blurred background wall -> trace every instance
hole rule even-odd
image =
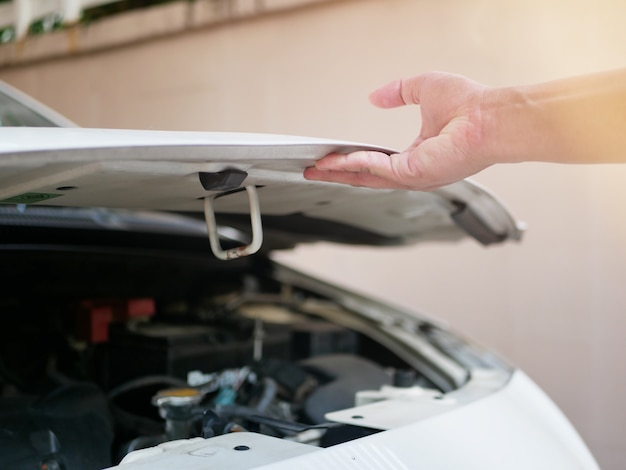
[[[419,109],[377,110],[367,103],[369,90],[392,79],[434,69],[460,73],[490,85],[522,84],[626,66],[626,2],[609,0],[338,0],[216,26],[192,29],[93,52],[80,52],[80,37],[68,32],[49,39],[73,44],[70,54],[52,59],[3,63],[0,78],[27,92],[84,126],[95,127],[265,132],[336,138],[404,148],[419,130]],[[398,249],[374,249],[320,245],[304,247],[277,256],[280,260],[322,277],[402,306],[447,320],[452,327],[496,350],[524,369],[556,401],[579,430],[605,470],[623,469],[626,456],[622,426],[626,419],[626,215],[626,166],[565,166],[531,163],[490,168],[474,178],[496,192],[529,228],[522,243],[486,249],[471,241],[450,245],[432,245]],[[166,11],[150,20],[161,26],[174,19]]]

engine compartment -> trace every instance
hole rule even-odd
[[[319,295],[273,280],[271,263],[263,257],[225,263],[188,253],[66,248],[3,252],[3,279],[8,279],[0,305],[0,468],[93,469],[115,465],[131,451],[178,439],[217,436],[238,431],[249,431],[324,447],[379,431],[363,427],[326,422],[325,413],[354,406],[356,393],[386,385],[436,387],[394,353],[362,333],[320,317],[315,312],[341,308]]]

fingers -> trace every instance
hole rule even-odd
[[[389,182],[386,178],[382,178],[379,173],[386,173],[391,165],[390,160],[390,156],[381,152],[367,151],[360,151],[347,154],[330,154],[319,160],[315,163],[315,167],[307,168],[303,174],[306,179],[349,184],[355,186],[365,186],[377,188],[385,188],[390,187]],[[394,187],[398,187],[394,182]]]
[[[316,162],[315,166],[318,170],[327,171],[335,171],[358,172],[367,171],[373,174],[388,173],[391,167],[391,157],[385,153],[374,151],[359,151],[347,154],[342,154],[338,153],[330,154],[321,159]]]
[[[419,104],[419,90],[424,77],[417,76],[411,78],[393,81],[373,91],[369,96],[370,102],[376,106],[383,108],[392,108],[402,106],[409,104]]]
[[[484,165],[469,164],[463,157],[463,152],[457,149],[449,134],[445,134],[421,142],[418,140],[411,149],[401,153],[389,155],[374,151],[359,151],[347,154],[330,154],[317,161],[314,167],[307,168],[303,174],[306,179],[337,183],[381,189],[397,189],[429,191],[462,179],[484,169]]]
[[[330,154],[316,162],[315,167],[307,168],[304,173],[306,179],[349,184],[355,186],[365,186],[373,188],[404,189],[410,189],[397,174],[397,159],[402,158],[399,154],[389,155],[381,152],[371,151],[359,151],[348,154]]]
[[[320,170],[314,167],[309,167],[304,172],[304,177],[309,180],[339,183],[353,186],[377,189],[411,189],[402,185],[384,178],[374,175],[366,171],[360,172],[333,171],[331,170]]]

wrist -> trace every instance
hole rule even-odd
[[[499,163],[517,163],[536,159],[536,150],[541,144],[541,134],[536,132],[537,125],[540,125],[540,106],[526,87],[506,87],[504,88],[490,88],[486,90],[483,102],[483,128],[485,147],[485,157],[490,164]]]

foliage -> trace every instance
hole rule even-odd
[[[80,21],[83,25],[111,16],[123,13],[128,11],[150,7],[156,5],[170,3],[178,0],[112,0],[111,2],[83,10]],[[58,14],[54,14],[32,23],[29,29],[29,35],[39,35],[63,28],[64,26],[62,17]],[[11,26],[0,29],[0,43],[7,43],[15,40],[15,30],[13,26]],[[0,4],[10,2],[13,0],[0,0]]]
[[[148,7],[161,4],[170,3],[176,0],[122,0],[120,1],[116,1],[84,10],[82,15],[81,22],[88,23],[99,19],[137,9],[147,8]]]

